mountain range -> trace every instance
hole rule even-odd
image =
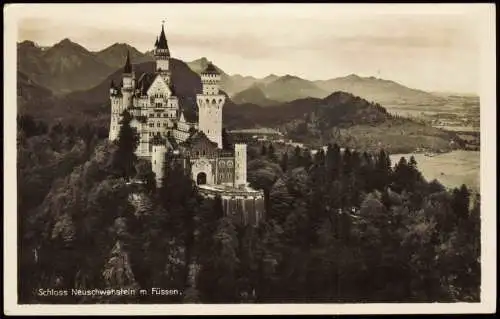
[[[382,145],[389,149],[405,146],[407,151],[416,146],[434,149],[446,149],[450,139],[457,139],[451,133],[406,120],[395,118],[389,114],[391,105],[411,107],[443,103],[447,98],[426,92],[405,87],[395,82],[371,77],[367,78],[354,75],[323,81],[311,81],[292,75],[279,76],[272,74],[263,78],[228,74],[216,66],[221,74],[222,90],[228,96],[223,112],[224,124],[228,129],[259,127],[269,127],[278,128],[296,140],[325,142],[344,139],[346,146],[352,143],[368,148]],[[52,47],[42,49],[29,40],[18,44],[18,88],[19,112],[26,112],[50,121],[68,121],[76,123],[90,121],[106,128],[109,124],[109,89],[111,81],[120,83],[122,76],[122,66],[129,51],[137,79],[144,72],[154,72],[152,52],[143,53],[126,44],[116,44],[97,52],[91,52],[66,38]],[[188,115],[196,115],[197,109],[195,96],[201,89],[200,73],[210,61],[206,57],[186,63],[172,57],[171,67],[175,93],[180,98],[180,105]]]
[[[353,74],[343,77],[326,80],[312,81],[291,75],[279,76],[272,74],[263,78],[239,75],[229,75],[220,68],[216,66],[221,74],[221,88],[232,98],[235,103],[251,103],[263,106],[273,105],[279,102],[287,102],[306,97],[323,98],[336,91],[348,92],[374,102],[382,104],[390,110],[403,107],[416,108],[420,106],[441,105],[447,100],[443,95],[410,88],[396,82],[372,77],[363,77]],[[41,48],[31,41],[18,42],[18,70],[35,82],[49,89],[55,94],[66,94],[76,91],[89,89],[123,66],[128,51],[134,64],[138,64],[155,60],[151,51],[143,53],[128,44],[122,43],[116,43],[100,51],[92,52],[67,38],[51,47]],[[199,74],[208,64],[209,60],[204,57],[187,63],[190,69]]]

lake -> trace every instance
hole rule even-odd
[[[480,151],[467,151],[459,150],[441,154],[437,154],[432,157],[425,156],[424,154],[394,154],[390,156],[392,164],[395,165],[403,155],[408,160],[413,155],[417,162],[418,167],[427,181],[436,179],[447,188],[459,187],[463,184],[474,191],[479,192],[480,186]]]

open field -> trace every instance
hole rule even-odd
[[[453,151],[448,153],[438,154],[432,157],[425,156],[424,154],[396,154],[391,155],[392,164],[395,165],[403,155],[408,160],[411,155],[415,157],[418,167],[428,181],[436,179],[446,187],[458,187],[462,184],[464,184],[474,191],[480,192],[480,152],[476,151],[463,151]]]

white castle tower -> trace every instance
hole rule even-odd
[[[234,187],[238,187],[245,186],[247,183],[247,144],[235,144],[235,164]]]
[[[205,70],[201,73],[202,87],[202,94],[197,94],[197,102],[199,113],[198,117],[199,119],[199,130],[205,133],[207,137],[218,145],[218,148],[222,148],[222,109],[225,102],[225,95],[219,94],[220,80],[220,74],[212,63],[210,62]]]
[[[119,124],[121,111],[122,99],[121,93],[115,85],[113,81],[111,81],[110,89],[111,111],[111,119],[109,136],[109,140],[113,141],[118,137],[119,129]]]
[[[128,109],[133,106],[133,96],[135,88],[135,75],[133,71],[131,66],[129,52],[127,52],[127,57],[126,62],[124,67],[122,92],[123,98],[123,110]]]
[[[169,66],[170,54],[166,37],[163,24],[162,23],[162,27],[159,39],[156,40],[155,46],[154,53],[156,64],[156,71],[163,77],[167,84],[167,86],[171,84],[170,74],[171,74]]]
[[[116,87],[112,80],[110,89],[111,111],[111,120],[110,127],[109,140],[115,140],[118,136],[120,128],[121,115],[123,111],[127,109],[133,105],[133,95],[135,88],[135,75],[133,71],[131,66],[129,53],[127,51],[127,56],[125,64],[122,82],[122,86]]]
[[[151,158],[152,170],[155,174],[156,182],[157,187],[161,187],[162,179],[164,175],[165,171],[165,158],[167,150],[166,145],[161,144],[157,144],[152,146],[152,156]]]

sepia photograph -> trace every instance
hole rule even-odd
[[[496,123],[495,4],[319,4],[291,3],[53,4],[12,4],[4,6],[4,237],[6,314],[190,314],[229,314],[483,313],[496,311]]]

